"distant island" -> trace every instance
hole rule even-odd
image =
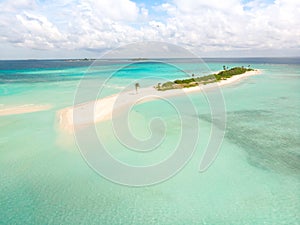
[[[135,61],[145,61],[150,59],[147,58],[133,58],[130,60]]]
[[[121,59],[113,58],[107,58],[103,59],[102,57],[102,59],[90,58],[82,58],[80,59],[67,59],[64,61],[71,62],[78,62],[87,61],[85,62],[92,61],[97,61],[102,60],[100,61],[105,60],[103,61],[112,60],[123,60],[138,61],[146,61],[151,59],[145,58],[133,58],[125,59],[125,58],[123,59],[119,58]]]
[[[235,67],[230,69],[226,69],[225,65],[222,71],[221,71],[217,73],[199,77],[193,77],[195,76],[193,73],[192,77],[193,76],[192,78],[184,79],[180,79],[173,81],[169,81],[163,84],[159,83],[154,87],[159,91],[164,91],[173,89],[177,89],[193,87],[201,85],[205,85],[211,83],[217,82],[222,80],[226,80],[231,77],[236,75],[240,75],[245,73],[249,71],[253,71],[255,70],[250,68],[241,67]]]
[[[67,59],[66,61],[70,62],[74,62],[89,61],[94,61],[97,59],[91,58],[84,58],[82,59]]]

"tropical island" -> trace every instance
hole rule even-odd
[[[140,88],[140,83],[135,83],[132,91],[127,91],[112,95],[93,101],[71,106],[63,109],[58,112],[58,116],[59,126],[64,130],[70,133],[74,131],[74,126],[79,127],[88,125],[107,120],[112,119],[112,113],[114,110],[118,111],[127,107],[133,104],[138,104],[154,100],[158,98],[166,98],[179,95],[196,92],[203,91],[203,89],[198,87],[207,84],[205,88],[215,88],[234,83],[249,76],[260,74],[260,70],[252,69],[248,66],[247,68],[243,67],[235,67],[230,69],[226,67],[223,67],[224,70],[214,74],[200,77],[195,77],[195,75],[191,78],[166,82],[166,83],[153,86]],[[94,115],[90,117],[90,109],[94,107]],[[73,118],[74,112],[76,112],[77,118]],[[172,91],[164,91],[172,89]]]
[[[222,71],[221,71],[217,73],[199,77],[193,77],[195,76],[193,73],[192,77],[193,76],[192,78],[184,79],[178,79],[174,81],[169,81],[163,84],[159,83],[154,87],[159,91],[164,91],[174,89],[178,89],[194,87],[196,86],[209,84],[210,83],[218,82],[224,80],[226,80],[234,76],[243,74],[249,71],[253,71],[255,70],[250,68],[240,67],[236,67],[229,69],[228,69],[224,66]]]

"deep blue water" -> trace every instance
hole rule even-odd
[[[86,67],[91,65],[94,61],[72,60],[74,61],[63,59],[53,59],[51,60],[0,60],[0,70],[15,70],[36,69],[40,69],[53,68],[58,69],[80,67]],[[209,63],[217,62],[220,63],[224,62],[225,63],[243,63],[250,64],[248,63],[259,64],[300,64],[300,57],[258,57],[254,58],[202,58],[204,62]],[[129,60],[125,59],[111,59],[107,60],[99,60],[104,64],[102,65],[107,65],[119,63],[126,63],[130,62],[135,63],[136,61]],[[172,62],[176,61],[181,62],[188,62],[192,63],[194,61],[199,61],[199,59],[156,59],[154,60],[165,62],[172,61]]]
[[[164,70],[167,78],[169,78],[168,74],[172,73],[175,74],[178,68],[173,67],[173,71],[167,63],[177,64],[183,70],[191,75],[192,73],[201,74],[208,74],[212,70],[221,70],[222,68],[221,64],[228,64],[232,66],[238,65],[251,66],[259,64],[259,65],[270,64],[279,65],[284,64],[293,65],[300,64],[300,57],[290,58],[203,58],[203,62],[201,59],[157,59],[146,61],[136,61],[125,59],[114,59],[104,60],[106,59],[97,60],[97,67],[94,66],[94,70],[89,70],[90,65],[95,65],[93,60],[83,61],[85,60],[68,60],[64,59],[50,60],[4,60],[0,61],[0,83],[25,83],[48,82],[79,80],[85,75],[92,76],[99,76],[114,72],[118,68],[122,68],[122,71],[115,74],[115,76],[122,77],[127,77],[131,74],[139,74],[139,76],[143,76],[143,74],[147,74],[154,73],[159,70],[161,74]]]

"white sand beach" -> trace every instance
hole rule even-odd
[[[245,73],[240,75],[236,75],[226,80],[205,85],[202,85],[195,87],[180,89],[176,89],[165,91],[158,91],[153,87],[141,88],[137,94],[133,91],[128,91],[106,97],[98,100],[85,103],[66,108],[59,111],[57,115],[59,120],[59,124],[60,128],[68,132],[73,132],[74,126],[78,127],[87,125],[111,119],[113,113],[121,111],[121,109],[127,106],[138,104],[145,102],[150,101],[154,99],[165,98],[181,95],[189,93],[198,92],[204,91],[208,89],[221,87],[225,85],[229,85],[237,82],[250,76],[261,74],[261,70],[255,70],[253,71],[249,71]],[[74,113],[76,113],[76,119],[73,118]],[[94,117],[92,115],[94,109]]]
[[[0,116],[14,115],[19,114],[31,113],[41,111],[47,110],[51,108],[51,105],[41,105],[28,104],[24,105],[14,106],[4,107],[6,108],[0,107]]]

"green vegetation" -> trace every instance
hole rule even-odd
[[[203,85],[210,83],[216,82],[230,78],[233,76],[242,74],[248,71],[253,71],[253,69],[248,68],[242,67],[236,67],[229,69],[227,69],[224,65],[223,68],[224,70],[216,74],[211,74],[206,76],[198,77],[194,77],[186,79],[171,81],[162,84],[160,83],[156,86],[155,87],[157,90],[162,91],[173,89],[178,89],[183,88],[194,87],[202,84]]]

